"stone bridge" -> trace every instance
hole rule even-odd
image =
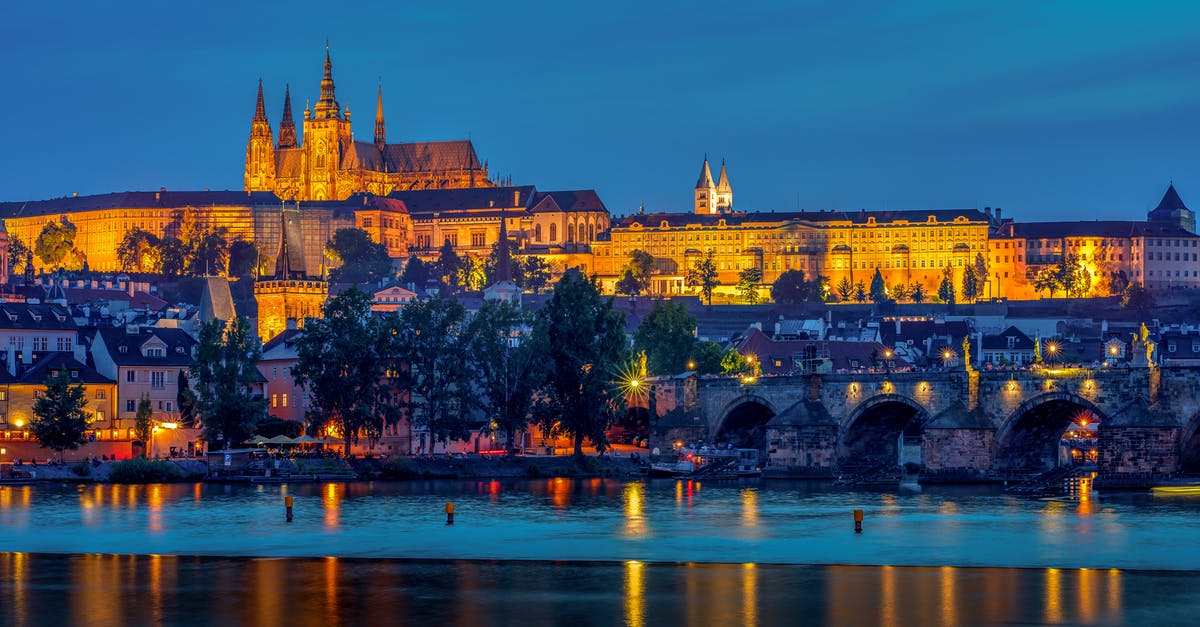
[[[1097,424],[1098,464],[1102,476],[1112,479],[1150,478],[1200,470],[1200,368],[1143,366],[1100,368],[1048,368],[1013,371],[956,370],[894,373],[812,374],[746,379],[708,377],[691,380],[694,390],[676,394],[682,411],[664,415],[654,432],[659,442],[683,440],[727,441],[765,449],[771,473],[822,476],[866,465],[896,466],[911,462],[920,466],[923,478],[996,477],[1042,473],[1060,464],[1060,439],[1069,428]]]

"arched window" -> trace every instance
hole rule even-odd
[[[588,235],[587,239],[589,242],[595,239],[595,224],[588,224]]]
[[[542,242],[542,228],[540,224],[536,225],[535,224],[534,238],[536,242]]]
[[[557,225],[552,223],[549,227],[549,240],[551,244],[557,240]]]
[[[567,228],[568,228],[567,233],[567,239],[566,237],[567,242],[575,242],[575,228],[573,224],[569,224]]]

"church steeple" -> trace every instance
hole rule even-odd
[[[724,159],[723,159],[718,181],[715,192],[714,208],[718,212],[728,211],[732,209],[732,197],[733,193]]]
[[[296,126],[293,119],[292,110],[290,99],[290,86],[285,85],[285,96],[281,124],[280,123],[278,146],[280,148],[293,148],[297,146]]]
[[[716,186],[712,177],[707,155],[705,155],[700,174],[694,192],[694,212],[698,214],[709,214],[716,213],[716,197],[717,193]]]
[[[382,95],[382,86],[380,85],[378,89],[376,118],[375,121],[374,140],[378,149],[382,152],[386,144],[386,137],[383,108]]]
[[[316,119],[340,118],[340,108],[335,97],[335,89],[334,82],[332,78],[332,68],[328,44],[327,42],[323,78],[321,82],[321,93],[320,98],[316,104],[314,110]]]
[[[267,117],[265,112],[265,108],[263,94],[262,81],[260,77],[258,84],[256,109],[252,124],[255,124],[260,122],[267,123]]]
[[[258,83],[256,106],[247,147],[244,175],[244,190],[249,191],[272,191],[274,187],[275,167],[273,134],[265,110],[263,95],[262,80]]]

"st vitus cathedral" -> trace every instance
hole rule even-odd
[[[486,163],[482,165],[470,140],[387,144],[381,86],[378,95],[373,142],[355,141],[351,131],[351,113],[348,106],[344,108],[336,101],[330,54],[327,46],[319,98],[314,107],[303,110],[303,135],[298,135],[292,114],[290,90],[286,88],[277,144],[265,111],[261,79],[258,88],[257,102],[246,153],[244,187],[246,191],[269,191],[286,200],[342,200],[357,192],[386,195],[394,191],[492,187]]]

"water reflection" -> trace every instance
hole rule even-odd
[[[629,627],[644,627],[645,623],[644,605],[645,583],[643,578],[644,570],[644,563],[637,561],[631,560],[625,562],[624,592],[625,604],[625,624]]]
[[[741,523],[743,527],[758,527],[758,492],[753,488],[743,488],[740,493],[741,507]]]
[[[641,535],[646,533],[646,525],[644,511],[644,483],[630,483],[625,486],[623,496],[626,525],[625,529],[627,534]]]

